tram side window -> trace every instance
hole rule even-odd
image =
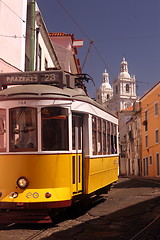
[[[107,121],[107,154],[110,154],[111,152],[111,145],[110,132],[110,122]]]
[[[75,151],[76,148],[80,150],[81,148],[82,150],[82,138],[81,134],[82,130],[82,116],[76,115],[73,114],[72,121],[72,147]],[[78,138],[76,142],[76,137]],[[77,134],[76,132],[77,129]],[[76,145],[77,143],[77,147]]]
[[[116,129],[116,125],[112,123],[111,124],[111,153],[113,154],[117,153],[117,138]]]
[[[92,147],[93,155],[96,155],[97,153],[97,118],[93,116],[92,119]]]
[[[106,122],[104,119],[102,123],[103,125],[103,154],[106,154],[107,152],[107,145],[106,147],[107,139],[107,135],[106,126]]]
[[[114,124],[110,122],[97,117],[92,116],[92,141],[93,155],[99,155],[104,154],[102,155],[109,154],[116,154],[117,152],[117,126]]]
[[[42,108],[41,112],[42,128],[42,150],[45,151],[67,150],[69,149],[68,138],[68,122],[67,109],[62,108],[58,107],[44,107],[46,108]]]
[[[0,152],[2,152],[6,150],[6,110],[4,109],[0,109]]]
[[[102,125],[101,120],[102,119],[98,118],[98,155],[102,154]]]
[[[93,155],[97,155],[106,154],[106,121],[94,116],[92,116],[92,149]]]
[[[113,155],[114,151],[114,141],[113,128],[113,124],[111,122],[111,152]]]
[[[9,110],[10,128],[10,151],[33,151],[37,150],[37,110],[36,108],[28,107],[20,107],[16,108],[13,108]]]
[[[117,153],[117,127],[114,123],[114,153]]]

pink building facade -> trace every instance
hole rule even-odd
[[[24,71],[25,61],[25,46],[26,24],[27,4],[27,0],[14,0],[5,0],[4,2],[0,1],[0,73],[7,72],[11,72]]]
[[[60,33],[56,33],[52,32],[54,33],[49,33],[50,38],[52,42],[52,44],[55,50],[59,61],[62,69],[66,71],[70,72],[74,74],[81,73],[80,61],[79,60],[77,57],[78,50],[77,49],[78,47],[82,47],[83,45],[83,40],[77,40],[74,38],[74,34],[70,34],[59,32]]]

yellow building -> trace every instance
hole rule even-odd
[[[160,176],[160,111],[159,107],[160,103],[160,82],[158,82],[155,86],[148,91],[140,100],[141,104],[141,109],[142,131],[142,176],[155,177],[156,177]]]

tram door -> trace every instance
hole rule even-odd
[[[72,158],[72,180],[73,194],[76,194],[82,192],[82,127],[83,119],[81,115],[74,114],[72,120],[72,147],[73,151]]]

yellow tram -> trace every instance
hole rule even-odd
[[[75,79],[62,71],[54,71],[0,74],[0,82],[1,86],[0,97],[0,209],[46,209],[61,208],[71,206],[73,200],[90,194],[111,184],[117,180],[118,176],[118,120],[112,113],[90,98],[86,94],[82,88],[75,87],[74,83]]]

